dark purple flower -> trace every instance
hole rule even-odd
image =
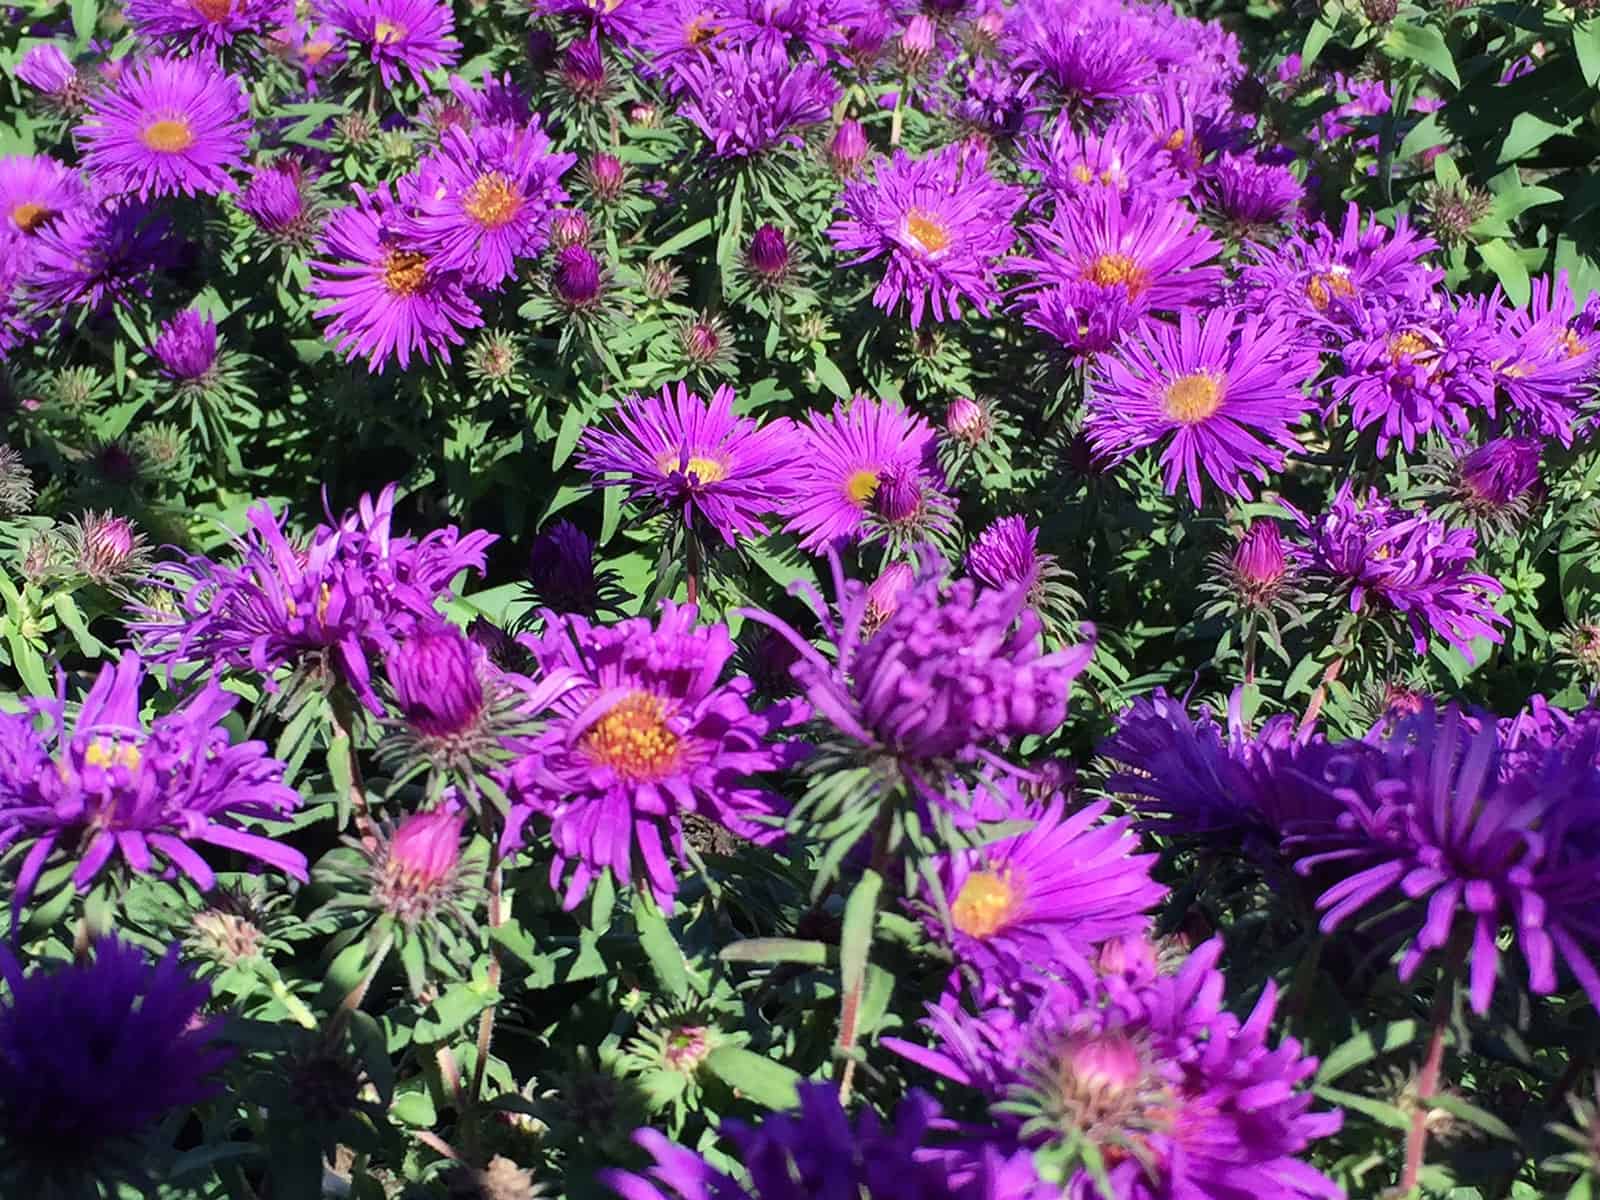
[[[281,156],[268,164],[250,169],[249,180],[236,201],[240,207],[266,235],[291,245],[308,245],[315,232],[316,218],[308,201],[304,166],[291,156]]]
[[[559,613],[575,613],[592,617],[600,605],[602,597],[594,560],[595,542],[575,525],[564,519],[555,522],[538,535],[530,549],[527,574],[538,603]]]
[[[676,69],[683,91],[681,111],[711,143],[716,158],[754,158],[782,146],[799,143],[798,131],[827,120],[840,91],[831,74],[812,62],[792,63],[782,48],[714,47],[710,55],[680,62]]]
[[[306,864],[300,852],[244,827],[243,820],[280,818],[299,807],[300,796],[282,783],[283,764],[269,757],[263,742],[233,743],[220,721],[238,701],[213,677],[181,707],[145,726],[139,716],[139,691],[146,667],[131,653],[103,667],[69,728],[64,690],[54,699],[28,699],[21,714],[0,713],[0,852],[27,845],[16,882],[14,912],[26,902],[50,856],[59,850],[77,860],[72,882],[85,891],[116,855],[139,874],[174,867],[206,891],[215,884],[214,872],[194,848],[198,843],[236,851],[305,880]]]
[[[527,821],[536,814],[549,819],[555,850],[550,879],[569,910],[579,904],[597,876],[608,868],[623,886],[637,879],[663,907],[670,907],[678,886],[667,853],[684,860],[683,817],[694,813],[762,844],[779,835],[775,824],[761,820],[780,811],[780,797],[757,784],[754,776],[795,764],[808,752],[802,743],[778,741],[782,731],[810,715],[804,704],[788,700],[761,711],[750,710],[748,679],[720,680],[734,647],[725,625],[696,626],[697,608],[668,603],[656,624],[642,617],[599,628],[574,615],[553,623],[533,648],[546,675],[567,672],[577,683],[553,705],[550,723],[514,768],[514,804],[502,841],[507,849],[520,844]]]
[[[790,252],[784,233],[776,226],[769,223],[760,226],[752,237],[745,256],[750,270],[767,283],[781,281],[787,273],[790,265]]]
[[[170,1114],[208,1100],[221,1090],[215,1076],[233,1055],[218,1039],[219,1023],[202,1015],[210,992],[180,964],[176,946],[153,965],[138,948],[107,937],[95,942],[93,959],[60,962],[25,972],[7,949],[0,948],[0,975],[6,983],[6,999],[0,1002],[0,1139],[7,1148],[0,1179],[14,1195],[72,1194],[99,1177],[116,1193],[116,1176],[151,1163],[151,1149],[137,1145]]]
[[[31,251],[21,273],[24,294],[36,308],[65,316],[72,308],[99,315],[113,307],[129,308],[136,299],[151,295],[153,276],[175,263],[177,256],[170,223],[138,201],[78,206],[42,227],[30,241]]]
[[[1287,166],[1266,162],[1255,156],[1225,153],[1210,165],[1205,190],[1210,206],[1231,223],[1248,228],[1270,226],[1285,221],[1305,199],[1305,187]]]
[[[978,535],[967,555],[967,569],[974,579],[988,587],[1001,588],[1021,586],[1031,598],[1051,557],[1040,553],[1037,546],[1038,532],[1020,514],[997,519]]]
[[[427,621],[418,625],[386,659],[386,667],[401,718],[413,731],[428,738],[441,739],[464,734],[475,726],[487,703],[480,667],[481,657],[463,632],[443,621]]]
[[[604,56],[597,40],[592,38],[575,40],[562,55],[559,70],[560,78],[568,90],[581,99],[591,103],[598,101],[607,90],[608,78]]]
[[[1541,447],[1538,440],[1510,437],[1491,440],[1462,459],[1458,467],[1460,482],[1470,506],[1489,511],[1503,509],[1523,498],[1538,484]]]
[[[557,298],[568,307],[579,309],[593,306],[600,299],[602,282],[599,262],[584,245],[574,244],[562,248],[557,254],[551,285]]]
[[[172,380],[185,382],[203,379],[213,368],[217,360],[218,346],[216,323],[196,310],[187,308],[164,324],[150,350],[161,365],[163,375]]]

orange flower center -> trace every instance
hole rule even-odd
[[[1184,424],[1194,424],[1205,420],[1213,415],[1221,405],[1223,398],[1221,379],[1209,372],[1195,372],[1180,377],[1169,384],[1163,396],[1162,409],[1169,419]]]
[[[1132,257],[1118,253],[1101,254],[1089,266],[1085,274],[1090,281],[1101,286],[1121,286],[1125,288],[1130,298],[1137,296],[1147,285],[1146,273]]]
[[[1426,353],[1429,349],[1429,344],[1421,335],[1413,331],[1406,331],[1391,338],[1388,348],[1391,360],[1396,361],[1403,357],[1416,358]]]
[[[859,507],[864,507],[876,494],[880,482],[877,472],[864,468],[851,473],[846,482],[845,493],[849,500]]]
[[[1327,308],[1333,297],[1349,298],[1355,294],[1355,286],[1346,274],[1331,271],[1313,274],[1307,283],[1305,289],[1307,297],[1319,312]]]
[[[23,233],[32,233],[54,214],[52,210],[41,204],[30,201],[24,201],[13,208],[10,215],[13,222]]]
[[[147,148],[160,153],[179,153],[190,147],[196,139],[188,122],[182,118],[156,120],[145,126],[140,137]]]
[[[951,240],[950,232],[943,222],[933,215],[919,209],[913,209],[906,217],[906,234],[915,241],[930,255],[940,253],[949,247]]]
[[[1565,350],[1567,357],[1572,358],[1578,357],[1585,353],[1587,348],[1581,338],[1569,328],[1563,331],[1558,340]]]
[[[302,58],[313,66],[318,65],[334,47],[331,41],[313,41],[305,44],[302,51]]]
[[[427,257],[419,252],[391,250],[387,252],[383,270],[384,285],[390,293],[397,296],[410,296],[420,291],[425,282],[427,267]]]
[[[196,11],[209,22],[219,23],[227,20],[231,13],[231,0],[193,0],[193,6]]]
[[[681,469],[683,474],[696,476],[701,484],[710,484],[720,482],[728,477],[728,465],[719,459],[700,455],[690,455]],[[661,456],[656,465],[665,473],[670,474],[680,470],[681,456],[669,452]]]
[[[699,12],[689,21],[685,29],[685,43],[691,47],[699,47],[708,42],[720,32],[720,27],[712,23],[712,14],[708,12]]]
[[[1187,139],[1186,131],[1180,128],[1173,131],[1164,143],[1164,148],[1170,152],[1175,152],[1183,147]]]
[[[405,35],[405,27],[386,19],[381,19],[375,22],[373,32],[373,42],[378,45],[388,45],[400,41]]]
[[[499,229],[514,220],[522,208],[522,198],[514,192],[508,179],[500,172],[492,172],[477,179],[469,189],[463,207],[472,219],[487,229]]]
[[[1014,915],[1017,897],[1009,872],[978,871],[968,876],[951,908],[952,921],[956,929],[974,938],[988,938],[1008,923]]]
[[[609,767],[626,780],[640,781],[661,779],[674,767],[679,757],[680,739],[665,724],[666,705],[662,699],[645,692],[633,692],[624,697],[582,736],[580,744],[591,760]]]

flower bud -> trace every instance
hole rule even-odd
[[[551,241],[558,250],[573,245],[581,245],[587,243],[591,234],[591,227],[587,218],[582,212],[574,210],[566,210],[556,214],[551,223]]]
[[[1232,562],[1237,584],[1247,602],[1262,603],[1274,593],[1285,577],[1288,564],[1280,531],[1275,521],[1265,518],[1256,518],[1236,546]]]
[[[403,641],[388,662],[388,674],[402,718],[413,731],[428,738],[449,738],[473,729],[485,707],[485,691],[479,672],[478,656],[464,633],[442,621],[423,626]]]
[[[1459,467],[1461,486],[1470,506],[1488,511],[1504,508],[1528,494],[1539,481],[1540,445],[1535,439],[1510,437],[1492,440],[1465,457]]]
[[[150,351],[161,365],[163,375],[172,380],[184,383],[202,381],[215,365],[218,353],[217,323],[188,308],[164,323]]]
[[[605,204],[614,203],[621,195],[626,184],[626,168],[620,159],[609,153],[599,152],[591,156],[584,168],[587,183],[597,200]]]
[[[270,239],[289,245],[307,245],[316,229],[316,219],[307,202],[303,166],[295,159],[287,156],[276,159],[268,165],[251,169],[249,180],[238,198],[238,205]]]
[[[103,585],[109,584],[137,568],[142,562],[142,541],[131,522],[124,517],[88,512],[79,522],[72,536],[75,571],[94,582]]]
[[[599,598],[594,562],[595,542],[569,521],[560,519],[539,535],[530,548],[527,575],[541,603],[557,612],[568,613],[592,613]]]
[[[598,42],[592,37],[586,40],[576,41],[566,51],[561,59],[560,76],[567,89],[581,101],[593,104],[605,94],[608,82],[605,61]]]
[[[72,112],[82,107],[87,97],[87,84],[62,50],[54,42],[34,46],[25,54],[15,68],[16,78],[39,92],[58,108]]]
[[[922,486],[914,470],[891,469],[882,476],[873,498],[874,506],[879,517],[891,525],[900,525],[912,521],[920,514],[923,504]]]
[[[790,265],[790,254],[786,238],[781,230],[769,223],[758,228],[752,238],[746,253],[746,260],[750,269],[765,282],[772,283],[782,280]]]
[[[656,128],[660,122],[660,113],[655,105],[643,102],[636,102],[627,108],[627,115],[629,122],[642,128]]]
[[[686,360],[692,364],[704,366],[716,362],[726,351],[727,332],[718,318],[703,315],[687,323],[681,328],[680,337],[681,349]]]
[[[851,118],[843,121],[835,132],[828,148],[828,156],[835,173],[841,177],[851,177],[858,171],[867,158],[869,147],[863,128],[858,120]]]
[[[436,890],[449,881],[460,859],[462,832],[467,818],[464,812],[435,809],[409,815],[396,827],[389,841],[386,874],[416,890]]]
[[[904,561],[897,561],[887,566],[872,584],[868,586],[867,593],[865,624],[869,630],[875,630],[887,622],[898,609],[902,597],[912,585],[915,577],[912,568]]]
[[[926,14],[918,13],[911,18],[900,38],[897,56],[900,68],[908,74],[917,72],[927,61],[935,48],[936,31],[932,21]]]
[[[653,300],[665,300],[671,298],[681,289],[683,282],[681,274],[673,264],[664,260],[657,260],[646,264],[643,274],[643,286],[646,296]]]
[[[987,439],[992,432],[993,424],[989,415],[977,401],[967,396],[952,400],[947,408],[945,422],[946,432],[954,439],[969,445],[978,445]]]
[[[558,253],[551,283],[555,294],[563,303],[572,308],[586,308],[594,305],[600,297],[601,283],[599,263],[591,252],[581,245],[572,245],[564,248]]]

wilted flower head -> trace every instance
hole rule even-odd
[[[9,446],[0,445],[0,516],[15,516],[28,511],[37,493],[31,476],[20,454]]]
[[[99,1194],[94,1180],[115,1191],[119,1181],[142,1181],[161,1150],[149,1141],[164,1117],[207,1100],[221,1089],[214,1077],[233,1052],[218,1042],[219,1024],[201,1016],[209,991],[180,965],[176,946],[153,965],[139,949],[108,937],[96,942],[92,959],[41,966],[26,974],[7,950],[0,949],[0,971],[8,993],[0,1005],[0,1142],[5,1148],[0,1177],[11,1195]]]

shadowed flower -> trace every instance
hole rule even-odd
[[[239,206],[268,237],[289,246],[302,249],[309,247],[316,231],[317,215],[308,197],[306,171],[298,159],[282,155],[268,164],[250,169],[248,181],[237,200]]]
[[[989,173],[981,151],[957,142],[916,160],[897,150],[892,161],[881,163],[873,178],[856,180],[847,185],[840,203],[840,217],[828,234],[851,265],[885,258],[884,275],[873,296],[875,305],[891,315],[906,300],[912,327],[919,326],[927,308],[938,321],[960,320],[964,300],[986,316],[999,299],[994,270],[1015,239],[1011,220],[1024,199],[1021,189],[999,183]]]
[[[222,1089],[214,1077],[233,1055],[218,1039],[219,1023],[202,1015],[210,992],[179,963],[177,946],[152,965],[138,948],[107,937],[95,942],[93,958],[40,966],[26,974],[7,950],[0,947],[0,972],[8,995],[0,1004],[0,1141],[7,1149],[0,1173],[7,1194],[36,1196],[117,1193],[117,1182],[144,1183],[159,1151],[149,1140],[165,1117],[210,1099]]]
[[[27,845],[16,882],[14,913],[27,901],[52,853],[67,854],[77,862],[71,881],[85,891],[116,855],[137,874],[172,868],[191,878],[203,892],[215,884],[214,872],[194,848],[198,843],[235,851],[304,880],[306,863],[300,852],[243,827],[242,820],[280,818],[300,806],[299,794],[282,784],[283,764],[269,757],[263,742],[233,743],[220,722],[239,700],[212,678],[177,710],[145,726],[139,715],[139,690],[146,668],[132,653],[102,668],[69,729],[64,691],[54,699],[29,698],[22,714],[0,713],[0,852]]]
[[[536,604],[559,613],[573,613],[593,618],[603,609],[615,611],[623,598],[614,573],[608,568],[597,571],[595,560],[596,542],[570,521],[563,519],[552,523],[536,537],[530,549],[526,574]]]
[[[1235,226],[1250,230],[1271,226],[1286,221],[1306,198],[1305,187],[1286,165],[1264,162],[1256,156],[1225,153],[1209,166],[1204,188],[1209,206]]]
[[[789,479],[799,452],[794,424],[782,416],[760,426],[753,419],[733,416],[734,391],[720,386],[708,403],[681,382],[653,397],[633,396],[612,413],[606,427],[587,429],[580,444],[579,465],[595,477],[596,486],[626,486],[634,500],[676,515],[690,526],[704,521],[731,547],[738,537],[750,538],[766,531],[761,519],[781,506],[793,492]]]
[[[324,258],[314,261],[311,293],[327,301],[316,314],[327,322],[326,335],[348,359],[366,358],[370,373],[385,371],[391,359],[405,369],[415,353],[426,363],[435,355],[450,362],[450,346],[463,343],[463,331],[483,324],[480,310],[467,294],[460,274],[441,268],[404,233],[400,211],[386,184],[371,193],[354,184],[356,205],[335,210],[330,216],[319,244]]]
[[[154,276],[176,262],[176,249],[170,223],[140,202],[128,201],[103,205],[84,205],[71,209],[55,221],[42,225],[30,243],[31,251],[21,276],[25,296],[36,308],[64,315],[71,308],[98,315],[113,307],[130,308],[136,299],[151,295]]]
[[[1290,331],[1217,307],[1200,318],[1185,310],[1177,327],[1149,322],[1117,351],[1097,358],[1084,429],[1097,456],[1114,463],[1170,436],[1161,455],[1167,492],[1175,494],[1183,483],[1194,506],[1201,506],[1203,478],[1230,496],[1248,498],[1247,474],[1265,483],[1271,471],[1283,469],[1285,450],[1297,447],[1292,430],[1313,403],[1304,388],[1319,367],[1315,356],[1301,349]]]
[[[785,700],[759,712],[750,710],[751,683],[743,678],[719,682],[735,647],[725,625],[696,626],[697,608],[668,603],[655,624],[641,617],[600,628],[575,615],[553,623],[532,647],[546,674],[565,670],[578,682],[551,707],[550,722],[513,770],[513,807],[502,840],[508,850],[520,844],[527,821],[536,814],[548,819],[555,850],[550,878],[566,909],[577,907],[598,875],[609,868],[620,884],[638,883],[669,909],[678,886],[668,854],[684,862],[683,818],[694,813],[754,842],[769,843],[779,834],[775,824],[761,820],[782,810],[782,798],[757,784],[754,776],[794,765],[809,752],[802,743],[778,741],[782,731],[809,715],[804,703]]]
[[[155,56],[128,65],[116,82],[91,96],[88,116],[74,133],[86,168],[106,191],[138,194],[141,199],[168,194],[213,194],[234,189],[229,171],[242,165],[249,129],[249,101],[242,83],[208,59]]]

